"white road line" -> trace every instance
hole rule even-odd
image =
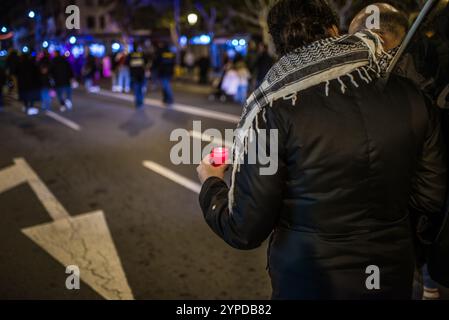
[[[26,182],[28,180],[21,173],[21,168],[16,165],[13,165],[9,167],[4,169],[0,169],[0,194],[16,187],[21,184]]]
[[[178,184],[198,194],[201,192],[201,185],[176,173],[175,172],[160,165],[154,162],[150,161],[144,161],[143,166],[152,171]]]
[[[17,158],[19,159],[14,159],[15,165],[18,170],[16,171],[19,173],[17,179],[23,179],[29,183],[29,184],[40,201],[46,209],[51,218],[54,220],[66,219],[70,217],[69,213],[65,209],[52,193],[40,179],[38,176],[25,160],[21,158]]]
[[[62,116],[51,111],[47,111],[45,112],[47,116],[64,125],[76,131],[80,131],[81,129],[81,127],[79,125],[72,121]]]
[[[15,165],[0,170],[0,194],[22,183],[28,183],[53,220],[52,222],[24,229],[21,231],[64,266],[77,265],[83,275],[82,280],[106,299],[116,300],[120,299],[129,300],[133,299],[133,295],[126,278],[123,268],[104,215],[103,211],[96,211],[77,216],[72,218],[63,206],[45,185],[34,171],[23,158],[14,159]]]
[[[180,112],[188,114],[222,121],[237,124],[241,118],[238,116],[222,112],[220,112],[183,104],[176,103],[169,109]],[[97,94],[127,101],[133,101],[133,97],[129,95],[125,94],[118,94],[102,90],[99,92],[95,94]],[[151,106],[166,109],[168,108],[159,100],[154,99],[146,98],[145,103]]]
[[[189,133],[192,138],[195,139],[202,141],[209,142],[213,142],[217,144],[219,146],[223,146],[223,145],[228,148],[231,149],[233,148],[233,143],[229,141],[221,140],[223,139],[218,139],[207,134],[196,131],[190,131]]]

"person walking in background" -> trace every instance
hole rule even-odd
[[[163,99],[164,104],[168,105],[172,105],[174,102],[174,98],[171,83],[174,74],[175,60],[176,56],[175,55],[170,48],[169,44],[162,44],[159,50],[154,63],[155,68],[157,68],[157,73],[162,87]]]
[[[67,110],[71,110],[73,106],[72,101],[72,91],[71,82],[74,77],[73,71],[71,66],[65,57],[61,55],[59,51],[55,51],[55,57],[51,64],[51,76],[54,82],[55,87],[57,95],[60,105],[60,111],[63,112]]]
[[[23,111],[28,115],[35,115],[39,113],[39,109],[35,108],[35,103],[40,100],[40,75],[38,67],[35,60],[28,53],[24,53],[20,58],[20,60],[17,66],[17,74],[19,97],[24,104]]]
[[[144,53],[135,46],[133,52],[129,55],[127,63],[129,67],[131,77],[131,81],[134,93],[135,99],[135,105],[137,109],[141,109],[144,105],[144,100],[145,92],[144,87],[146,82],[145,80],[147,63],[145,57]]]
[[[44,52],[44,54],[38,64],[39,68],[41,87],[41,103],[42,101],[41,109],[44,111],[51,109],[51,98],[50,91],[52,86],[52,82],[50,73],[50,69],[51,61],[50,56],[48,52]]]
[[[198,67],[199,71],[199,84],[206,85],[209,83],[209,73],[211,62],[210,64],[210,59],[208,54],[203,54],[197,62]]]
[[[243,105],[247,99],[250,80],[251,78],[251,74],[244,60],[239,58],[235,64],[235,68],[238,76],[238,85],[237,92],[235,96],[235,101],[240,104]]]
[[[127,52],[120,52],[116,57],[117,83],[117,89],[116,87],[117,92],[122,92],[129,93],[131,89],[131,83],[130,68],[128,64],[128,57],[126,53]]]
[[[97,92],[98,88],[94,86],[94,82],[95,76],[98,70],[95,57],[88,51],[86,53],[86,57],[85,62],[83,68],[83,75],[84,79],[85,87],[88,92]]]
[[[188,75],[193,78],[195,66],[195,56],[191,50],[187,50],[184,57],[183,61],[185,66],[187,69]]]
[[[226,70],[225,68],[223,79],[221,83],[220,87],[225,96],[231,98],[235,101],[237,96],[240,82],[239,74],[238,73],[235,64],[231,61],[229,61],[226,65]]]
[[[263,43],[262,42],[259,46],[259,53],[256,60],[255,65],[256,87],[259,87],[262,83],[266,75],[273,65],[275,61],[273,57],[269,54],[267,45]]]
[[[17,81],[18,66],[20,59],[20,58],[16,50],[12,49],[10,49],[6,61],[6,69],[7,79],[11,84],[9,87],[9,93],[12,94],[15,90],[17,95],[18,95],[18,79]]]

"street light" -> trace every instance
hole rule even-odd
[[[29,18],[34,19],[36,15],[34,11],[30,10],[32,11],[29,11],[28,16]]]
[[[8,30],[4,25],[1,29],[2,34],[3,33],[6,33]]]
[[[42,45],[42,47],[46,49],[47,47],[48,49],[49,45],[48,41],[44,41]]]
[[[198,22],[198,15],[194,13],[192,13],[188,15],[187,19],[189,24],[193,26],[194,25]]]

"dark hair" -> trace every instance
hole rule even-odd
[[[278,54],[283,55],[309,43],[328,37],[329,37],[329,29],[339,25],[337,16],[328,4],[326,0],[280,0],[270,11],[268,15],[268,25]]]

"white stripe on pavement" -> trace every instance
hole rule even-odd
[[[238,123],[241,117],[223,112],[213,111],[198,107],[175,103],[170,109],[176,111],[192,115],[199,116],[222,121],[233,123]],[[97,94],[127,101],[133,101],[133,96],[126,94],[119,94],[110,92],[105,90],[101,90],[101,91],[94,94]],[[166,109],[168,109],[161,101],[155,99],[147,98],[145,100],[145,104],[155,107]]]
[[[160,165],[154,162],[150,161],[144,161],[143,166],[152,171],[178,184],[198,194],[201,192],[201,185],[176,173],[175,172]]]
[[[14,159],[15,165],[18,170],[18,179],[26,179],[30,186],[53,220],[67,219],[71,216],[69,214],[66,210],[53,194],[42,181],[32,168],[28,164],[23,158]]]
[[[77,124],[74,122],[70,120],[51,111],[46,111],[46,115],[51,118],[60,123],[76,131],[80,131],[81,129],[81,127]]]
[[[190,131],[189,133],[192,138],[195,139],[202,141],[209,142],[213,142],[217,144],[219,146],[223,146],[223,145],[228,148],[231,149],[233,148],[233,143],[229,141],[221,140],[223,139],[218,139],[207,134],[196,131]]]

